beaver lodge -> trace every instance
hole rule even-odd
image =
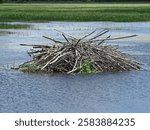
[[[97,33],[97,31],[96,30],[78,39],[63,32],[60,32],[64,39],[64,43],[63,41],[59,41],[49,37],[43,36],[45,38],[56,44],[44,45],[33,45],[21,44],[19,45],[28,46],[32,46],[33,48],[28,53],[31,57],[32,55],[32,60],[24,63],[19,66],[19,70],[26,72],[35,72],[56,73],[68,73],[66,74],[75,73],[88,73],[109,72],[125,71],[134,70],[138,70],[141,68],[139,63],[134,60],[128,55],[118,50],[118,47],[111,45],[105,45],[103,44],[105,41],[112,40],[127,38],[135,36],[135,35],[128,36],[124,37],[111,38],[111,36],[108,36],[104,38],[104,34],[105,34],[110,30],[104,30],[102,31]]]

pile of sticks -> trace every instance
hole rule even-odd
[[[121,71],[138,70],[141,68],[139,63],[130,58],[129,55],[123,53],[118,50],[118,47],[110,45],[103,45],[104,42],[110,40],[121,39],[125,38],[134,37],[135,35],[128,36],[124,37],[111,38],[111,36],[105,36],[105,35],[109,30],[104,29],[100,32],[94,31],[86,35],[81,38],[76,38],[70,35],[63,32],[59,31],[64,39],[64,42],[56,40],[52,38],[44,36],[43,37],[50,40],[50,41],[55,43],[56,44],[44,45],[33,45],[21,44],[19,45],[28,46],[32,46],[33,48],[27,53],[34,58],[30,61],[23,64],[32,63],[36,67],[36,71],[38,71],[50,73],[80,73],[83,66],[86,60],[89,60],[96,73],[99,72],[112,72]],[[20,69],[24,68],[21,64]]]

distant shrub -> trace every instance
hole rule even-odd
[[[0,3],[3,3],[3,0],[0,0]]]

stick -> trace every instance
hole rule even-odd
[[[94,34],[96,30],[95,30],[90,33],[81,38],[81,40],[82,40],[87,37],[93,34],[93,32]]]
[[[62,35],[68,43],[70,43],[66,36],[63,34]]]
[[[19,44],[22,46],[31,46],[39,48],[45,47],[43,48],[50,48],[52,46],[45,45],[41,45],[29,44]]]
[[[73,39],[71,40],[76,40],[74,41],[78,40],[78,39],[68,34],[63,32],[56,29],[54,29],[54,30],[66,35],[70,37],[71,38]]]
[[[56,43],[59,43],[64,44],[64,43],[53,39],[49,37],[43,36],[43,37],[52,41]]]
[[[108,30],[105,31],[104,29],[101,33],[100,31],[100,34],[99,34],[94,37],[88,40],[90,41],[95,39],[103,35],[108,32],[110,31]],[[104,31],[104,32],[103,33],[103,31]]]
[[[51,61],[51,60],[44,65],[41,69],[42,70],[49,65],[54,63],[55,62],[60,58],[70,53],[71,52],[66,52],[68,53],[64,53],[63,55],[58,56],[55,60]]]

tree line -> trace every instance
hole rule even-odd
[[[24,2],[150,2],[150,0],[0,0],[0,3],[5,2],[21,2],[19,3]]]

